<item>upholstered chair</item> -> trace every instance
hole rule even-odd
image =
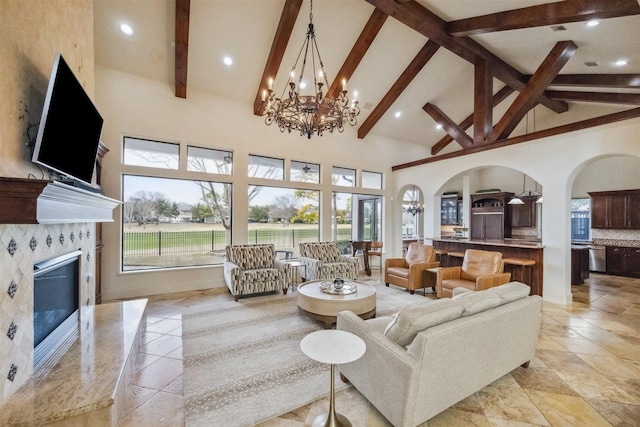
[[[243,295],[282,290],[285,295],[292,281],[292,274],[291,265],[276,258],[274,244],[258,244],[256,245],[232,245],[226,246],[226,259],[224,265],[224,277],[226,285],[236,301]]]
[[[439,263],[435,258],[435,251],[433,246],[415,242],[409,245],[405,258],[389,258],[385,260],[385,283],[387,287],[391,284],[406,288],[413,295],[416,289],[424,288],[424,270],[432,268],[439,267]]]
[[[450,267],[445,267],[438,269],[436,284],[437,298],[450,297],[453,295],[453,290],[457,287],[463,287],[475,291],[479,291],[510,282],[510,273],[503,273],[504,265],[501,252],[467,249],[464,256],[462,266]]]
[[[340,254],[337,244],[334,242],[308,242],[299,244],[300,255],[299,260],[305,267],[305,276],[304,280],[308,281],[313,280],[330,279],[339,277],[351,280],[356,280],[359,272],[359,259],[355,257]]]

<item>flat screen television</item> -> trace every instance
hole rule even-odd
[[[55,58],[47,91],[39,128],[32,157],[32,161],[62,175],[64,179],[78,180],[91,185],[103,122],[103,119],[78,80],[60,53],[57,53]]]

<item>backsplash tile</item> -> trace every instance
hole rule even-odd
[[[640,247],[640,230],[598,229],[591,229],[592,241],[596,244],[610,246],[623,246]]]

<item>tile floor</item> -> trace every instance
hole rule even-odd
[[[573,303],[567,307],[544,302],[542,324],[535,358],[528,369],[519,368],[428,421],[425,426],[640,426],[640,280],[593,274],[582,286],[573,286]],[[181,311],[194,302],[221,292],[217,290],[190,292],[149,298],[147,334],[133,382],[131,406],[136,409],[121,422],[121,426],[184,426],[181,326]],[[337,394],[336,408],[349,418],[354,426],[374,427],[391,425],[352,387]],[[315,416],[328,408],[327,399],[298,409],[278,418],[263,423],[260,427],[285,427],[308,426]]]

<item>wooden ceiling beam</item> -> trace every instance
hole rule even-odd
[[[527,79],[518,71],[472,39],[467,37],[454,38],[446,32],[446,22],[416,1],[398,3],[394,0],[366,0],[367,2],[380,9],[397,20],[469,62],[475,64],[478,57],[488,61],[491,67],[493,75],[516,90],[520,90],[526,87]],[[564,112],[568,110],[566,102],[552,100],[541,94],[538,102],[556,112]]]
[[[188,57],[189,33],[190,0],[175,0],[175,54],[174,75],[175,97],[186,98],[187,94],[187,79]]]
[[[497,93],[493,95],[492,102],[492,109],[514,92],[514,89],[509,86],[505,86],[497,92]],[[435,156],[437,154],[449,144],[453,139],[448,133],[439,141],[433,146],[432,145],[431,154]],[[473,123],[474,117],[473,113],[466,118],[457,126],[465,130],[469,128]]]
[[[436,106],[430,103],[428,103],[423,106],[424,111],[432,117],[437,123],[441,124],[444,130],[457,142],[464,148],[469,148],[474,146],[474,142],[470,136],[466,134],[465,130],[460,127]]]
[[[440,161],[489,150],[518,144],[538,139],[545,138],[585,129],[640,117],[640,107],[632,109],[584,120],[543,130],[499,141],[479,147],[473,147],[453,152],[430,157],[398,165],[392,166],[392,171],[400,170]]]
[[[267,60],[254,102],[254,115],[261,116],[263,112],[262,93],[268,87],[269,79],[275,79],[280,66],[303,0],[286,0]]]
[[[589,102],[604,103],[621,104],[640,105],[640,93],[617,93],[593,92],[571,91],[547,91],[547,95],[553,99],[554,99]]]
[[[491,139],[493,141],[504,139],[508,137],[529,110],[536,105],[540,96],[546,89],[549,84],[575,52],[578,47],[571,41],[559,41],[553,48],[533,75],[527,84],[526,88],[521,91],[513,103],[494,127]]]
[[[555,77],[550,86],[573,86],[596,87],[634,88],[640,88],[640,74],[562,74]]]
[[[594,19],[603,19],[640,14],[640,6],[637,0],[566,0],[556,2],[527,7],[447,22],[446,26],[448,33],[455,37],[462,37],[501,31],[562,24],[565,23],[586,21]]]
[[[342,84],[343,78],[347,83],[371,45],[373,41],[381,29],[388,16],[387,14],[378,9],[375,9],[366,24],[355,43],[333,82],[328,92],[332,97],[336,98],[342,89]]]
[[[429,40],[418,53],[407,67],[401,74],[374,109],[358,129],[358,139],[364,138],[411,82],[438,50],[440,46],[432,40]]]
[[[493,80],[488,63],[484,60],[480,60],[475,64],[474,73],[474,111],[473,115],[474,129],[474,133],[473,140],[475,145],[481,145],[490,142],[492,127],[492,102]]]

